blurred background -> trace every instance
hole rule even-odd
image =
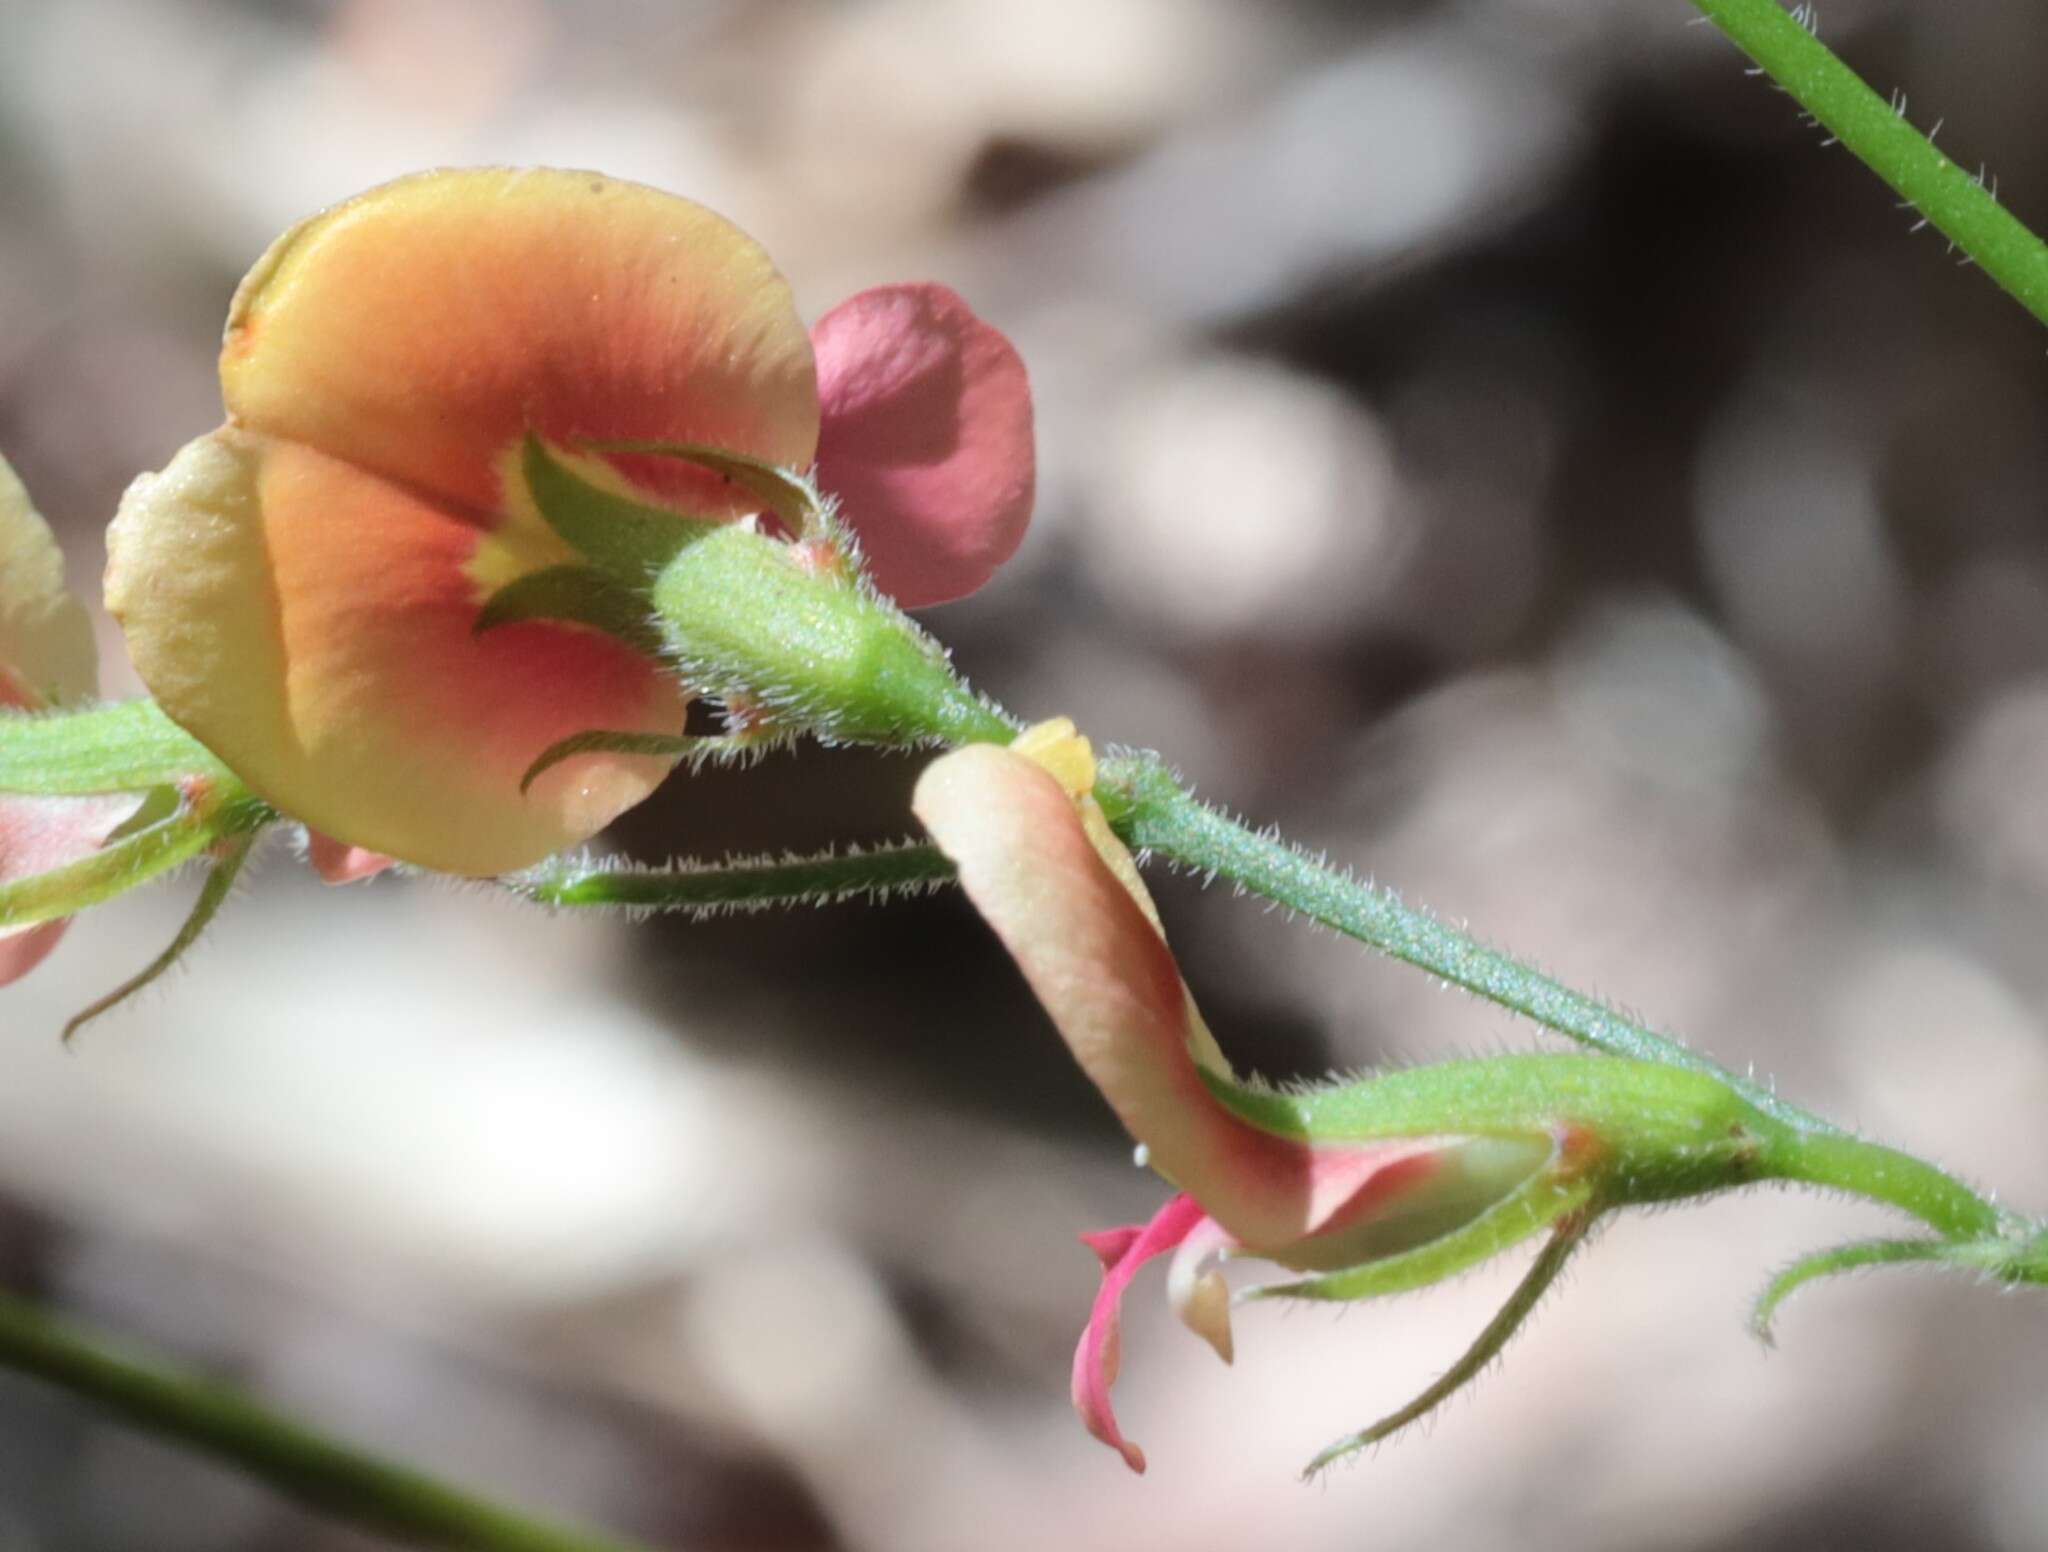
[[[300,0],[0,0],[0,443],[58,528],[85,591],[122,486],[219,419],[212,355],[233,282],[290,221],[389,176],[437,162],[581,164],[685,192],[730,214],[777,255],[809,315],[878,280],[943,278],[1019,342],[1039,395],[1043,497],[1027,549],[984,595],[929,616],[974,680],[1012,708],[1169,753],[1204,790],[1828,1110],[2048,1207],[2048,407],[2040,331],[1762,82],[1679,0]],[[1494,1374],[1432,1426],[1305,1490],[1294,1472],[1317,1446],[1401,1402],[1461,1351],[1521,1269],[1350,1312],[1247,1310],[1230,1370],[1170,1322],[1156,1273],[1128,1301],[1121,1415],[1154,1464],[1136,1480],[1071,1418],[1066,1369],[1096,1278],[1076,1231],[1146,1216],[1161,1197],[985,932],[957,898],[695,924],[559,918],[422,878],[324,890],[278,846],[184,976],[61,1050],[60,1022],[168,939],[192,886],[148,892],[80,921],[50,965],[0,998],[0,1280],[211,1370],[316,1423],[522,1501],[680,1549],[1658,1548],[2048,1547],[2048,1345],[2042,1305],[1904,1271],[1822,1288],[1793,1305],[1768,1356],[1743,1331],[1747,1297],[1791,1253],[1887,1226],[1867,1208],[1773,1194],[1615,1223]],[[1165,879],[1162,903],[1192,984],[1239,1063],[1279,1077],[1536,1043],[1504,1016],[1219,891]],[[29,1384],[0,1376],[0,1550],[358,1552],[381,1546]],[[1824,34],[2036,223],[2048,218],[2048,10],[1993,0],[1830,0]],[[810,752],[747,772],[676,781],[607,840],[642,859],[902,835],[914,762]],[[109,635],[110,690],[134,687]]]

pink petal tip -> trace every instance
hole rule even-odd
[[[1103,1262],[1103,1277],[1074,1358],[1071,1400],[1091,1435],[1118,1451],[1132,1471],[1143,1474],[1147,1462],[1141,1449],[1120,1434],[1109,1395],[1120,1365],[1120,1306],[1122,1295],[1139,1268],[1150,1259],[1176,1247],[1207,1219],[1202,1207],[1185,1192],[1170,1199],[1149,1223],[1084,1234],[1082,1238]]]
[[[307,827],[307,860],[325,882],[332,885],[346,884],[373,876],[393,865],[395,858],[337,840],[319,831]]]

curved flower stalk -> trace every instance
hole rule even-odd
[[[265,798],[353,850],[330,873],[372,867],[377,854],[472,876],[504,873],[587,837],[654,788],[679,752],[686,690],[646,597],[662,568],[713,527],[767,511],[792,527],[814,569],[851,568],[850,546],[808,470],[848,482],[845,521],[875,555],[874,584],[921,604],[975,588],[1022,537],[1032,493],[1031,407],[1023,367],[1009,344],[940,286],[893,287],[856,297],[821,320],[815,352],[785,283],[758,245],[721,217],[682,198],[586,173],[495,169],[425,173],[381,187],[310,219],[277,241],[236,292],[220,362],[227,423],[130,488],[111,531],[107,594],[144,680],[164,709]],[[595,729],[608,733],[545,765],[535,762]]]
[[[1615,1056],[1536,1054],[1451,1063],[1288,1092],[1242,1081],[1229,1068],[1183,983],[1131,858],[1095,801],[1093,752],[1065,720],[1033,727],[1008,748],[975,746],[944,756],[920,779],[913,806],[1045,1006],[1069,1047],[1139,1145],[1139,1157],[1179,1190],[1150,1222],[1082,1236],[1102,1261],[1103,1280],[1074,1360],[1073,1400],[1088,1429],[1142,1471],[1145,1457],[1119,1430],[1108,1395],[1119,1365],[1118,1301],[1144,1261],[1172,1251],[1168,1291],[1178,1315],[1228,1361],[1230,1296],[1213,1263],[1223,1256],[1253,1256],[1312,1276],[1253,1289],[1248,1296],[1349,1301],[1432,1285],[1547,1230],[1550,1239],[1500,1313],[1444,1377],[1412,1402],[1318,1454],[1311,1471],[1418,1420],[1482,1370],[1518,1328],[1601,1213],[1774,1179],[1856,1190],[1921,1213],[1952,1237],[1918,1245],[1917,1258],[1995,1269],[2009,1281],[2042,1280],[2040,1230],[1956,1190],[1921,1191],[1939,1178],[1927,1167],[1829,1128],[1815,1133],[1774,1114],[1709,1073]],[[1874,1259],[1828,1253],[1779,1277],[1758,1319],[1802,1279]]]

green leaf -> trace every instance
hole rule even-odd
[[[227,769],[210,751],[170,720],[152,700],[109,703],[73,711],[0,712],[0,790],[54,796],[108,794],[177,783],[191,777],[228,778]]]
[[[541,515],[553,530],[589,561],[632,590],[644,590],[668,562],[696,540],[724,525],[705,522],[595,486],[557,459],[537,437],[529,433],[522,449],[522,472],[528,490]]]
[[[694,464],[721,476],[728,483],[739,485],[799,534],[810,534],[827,520],[828,502],[809,478],[797,472],[747,455],[707,445],[630,439],[586,442],[581,445],[595,452],[634,453],[665,457]]]
[[[67,1022],[61,1035],[67,1044],[79,1030],[154,983],[176,965],[200,937],[226,900],[258,837],[259,831],[247,830],[220,843],[214,863],[193,908],[168,946],[145,968],[81,1010]]]
[[[526,574],[498,590],[485,604],[472,629],[476,634],[522,620],[566,621],[595,628],[654,658],[662,656],[663,642],[644,598],[595,567],[562,564]]]

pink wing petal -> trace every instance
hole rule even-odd
[[[39,797],[10,795],[0,799],[0,886],[57,869],[92,854],[139,806],[143,797],[133,794],[85,797]],[[0,929],[0,986],[31,971],[54,947],[68,924],[68,918],[15,929]]]
[[[1092,1307],[1090,1318],[1076,1351],[1072,1375],[1072,1402],[1091,1435],[1118,1450],[1132,1471],[1142,1473],[1147,1463],[1140,1447],[1121,1436],[1109,1396],[1120,1365],[1120,1301],[1125,1290],[1143,1263],[1179,1245],[1207,1218],[1199,1204],[1185,1192],[1170,1199],[1147,1225],[1119,1228],[1081,1236],[1103,1261],[1103,1278]]]
[[[355,882],[375,875],[394,865],[395,858],[338,840],[310,827],[307,832],[307,860],[326,883],[337,885]]]
[[[0,932],[0,986],[4,986],[32,971],[54,948],[69,925],[69,917],[26,928]]]
[[[1029,522],[1035,484],[1032,404],[1026,370],[1012,344],[943,285],[924,283],[880,287],[859,293],[826,313],[811,330],[822,414],[816,469],[822,487],[838,496],[879,586],[908,608],[944,602],[976,591],[1016,549]]]

